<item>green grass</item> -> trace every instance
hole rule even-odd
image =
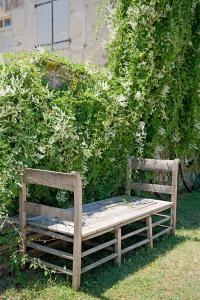
[[[130,254],[123,258],[122,267],[117,267],[112,263],[108,263],[82,276],[82,286],[79,292],[73,291],[70,284],[65,276],[57,275],[50,278],[44,276],[44,272],[30,270],[23,274],[23,282],[17,285],[15,277],[0,278],[0,299],[12,299],[16,300],[20,299],[55,300],[62,300],[66,299],[73,300],[93,300],[97,299],[108,300],[128,300],[164,299],[181,300],[200,300],[200,193],[181,195],[178,200],[178,213],[177,232],[176,236],[166,236],[156,242],[154,247],[151,251],[148,247],[144,247]]]

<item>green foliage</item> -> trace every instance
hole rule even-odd
[[[194,159],[199,160],[200,132],[200,100],[199,96],[200,72],[200,54],[199,50],[200,44],[200,2],[196,0],[181,1],[161,0],[148,0],[144,1],[136,0],[120,0],[113,3],[109,24],[110,32],[110,42],[108,46],[109,66],[117,78],[116,86],[121,89],[121,93],[128,102],[128,107],[137,114],[143,123],[145,135],[145,146],[143,155],[150,156],[160,156],[164,158],[170,158],[179,157],[183,160]]]
[[[1,169],[0,180],[1,187],[0,194],[2,208],[14,213],[18,205],[19,177],[24,167],[32,167],[61,171],[67,171],[76,170],[81,172],[85,187],[85,202],[108,196],[123,185],[127,157],[132,151],[135,127],[135,112],[130,110],[128,115],[124,103],[117,100],[115,92],[112,88],[112,74],[105,69],[101,71],[92,70],[86,66],[75,65],[57,57],[48,54],[36,53],[27,55],[22,54],[5,56],[0,68],[0,128],[1,132],[0,139],[0,165]],[[31,191],[35,199],[47,204],[65,207],[69,199],[69,194],[61,192],[53,193],[38,187]]]
[[[2,208],[10,213],[15,212],[18,204],[19,177],[24,167],[33,167],[61,171],[77,170],[81,173],[85,188],[83,201],[91,201],[110,196],[114,193],[121,193],[124,185],[126,160],[129,155],[168,158],[180,157],[185,164],[192,158],[199,167],[200,129],[200,107],[199,103],[200,61],[199,41],[200,33],[200,7],[199,0],[178,1],[164,0],[120,0],[112,1],[109,21],[110,37],[108,48],[108,66],[100,71],[87,66],[76,65],[58,57],[42,53],[8,55],[1,58],[0,71],[0,194]],[[70,194],[62,192],[52,192],[38,187],[29,191],[33,194],[35,200],[47,204],[65,207],[70,202]]]

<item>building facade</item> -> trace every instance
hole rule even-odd
[[[105,10],[101,6],[101,0],[0,0],[0,53],[5,52],[32,51],[36,48],[43,48],[55,52],[60,55],[67,57],[74,62],[88,62],[103,65],[105,62],[105,43],[107,36],[107,32],[105,24]]]

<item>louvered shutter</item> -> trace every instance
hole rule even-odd
[[[52,8],[51,1],[42,0],[38,0],[36,5],[37,11],[37,31],[38,41],[38,45],[44,46],[51,45],[52,43]]]
[[[68,32],[68,14],[69,16],[68,9],[68,0],[54,0],[53,3],[53,33],[54,49],[60,49],[64,48],[68,45],[68,41],[67,40],[69,39]]]

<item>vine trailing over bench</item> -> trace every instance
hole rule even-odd
[[[76,65],[56,56],[40,52],[29,54],[5,55],[1,59],[0,70],[0,191],[1,207],[10,213],[16,211],[18,200],[19,174],[24,167],[30,167],[62,171],[76,170],[81,172],[85,187],[85,202],[107,197],[114,193],[122,193],[127,158],[131,155],[151,157],[172,158],[176,156],[189,164],[190,159],[194,160],[199,167],[200,125],[199,85],[200,79],[200,53],[199,49],[200,25],[200,8],[199,1],[190,0],[186,1],[152,0],[145,1],[133,0],[111,1],[109,22],[110,36],[108,47],[108,66],[100,70],[86,66]],[[38,187],[33,193],[41,203],[65,207],[70,196],[64,192],[51,193]]]

